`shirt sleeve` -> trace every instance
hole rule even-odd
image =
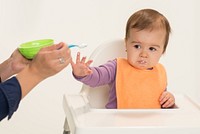
[[[111,82],[115,81],[116,71],[116,60],[111,60],[113,61],[109,61],[105,64],[101,65],[98,67],[90,67],[90,69],[91,69],[93,73],[90,75],[88,75],[84,77],[76,77],[74,74],[75,79],[82,82],[87,85],[92,86],[90,87],[95,87],[111,83]]]
[[[22,94],[21,96],[21,87],[17,79],[15,78],[17,77],[11,77],[13,78],[9,79],[6,81],[2,83],[0,83],[0,121],[6,117],[7,115],[9,120],[13,114],[17,109],[19,105],[21,98]]]

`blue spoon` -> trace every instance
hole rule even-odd
[[[71,48],[76,47],[80,48],[84,48],[87,47],[87,44],[83,44],[85,43],[79,45],[75,44],[69,44],[68,47]]]

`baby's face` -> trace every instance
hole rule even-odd
[[[165,35],[166,33],[164,29],[158,28],[160,29],[148,30],[149,29],[145,30],[138,31],[138,29],[131,29],[129,35],[128,39],[126,41],[127,57],[129,64],[130,64],[136,68],[141,69],[148,69],[153,67],[158,63],[161,56],[163,52],[165,39]]]

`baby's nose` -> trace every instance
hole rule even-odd
[[[148,55],[146,51],[142,51],[140,54],[140,57],[147,58],[148,56]]]

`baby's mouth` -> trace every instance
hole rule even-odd
[[[147,62],[143,60],[138,61],[139,64],[147,64]]]

